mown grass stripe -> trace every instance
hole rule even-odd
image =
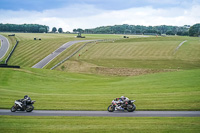
[[[36,51],[41,48],[36,45],[33,47],[30,45],[26,48],[28,48],[28,50],[24,50],[20,51],[22,53],[18,55],[20,57],[25,59],[23,60],[16,60],[19,64],[24,65],[24,63],[28,60],[26,59],[30,57],[30,55],[33,55],[31,54],[35,52],[31,49],[34,49]],[[35,54],[37,54],[36,52]]]

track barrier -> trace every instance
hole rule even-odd
[[[17,46],[19,42],[19,41],[16,40],[16,43],[9,55],[6,59],[5,62],[6,65],[9,60],[14,51]]]

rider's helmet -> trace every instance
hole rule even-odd
[[[121,96],[121,99],[124,100],[125,100],[125,96]]]
[[[24,99],[27,99],[28,97],[28,95],[26,95],[25,94]]]

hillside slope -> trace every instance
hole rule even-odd
[[[176,72],[170,72],[130,77],[115,77],[94,75],[70,73],[41,69],[33,69],[29,68],[23,69],[6,69],[0,68],[0,91],[1,95],[0,102],[0,108],[10,108],[13,104],[14,100],[22,98],[24,95],[28,94],[32,99],[37,101],[35,105],[36,109],[44,109],[67,110],[106,110],[107,107],[114,98],[124,95],[136,101],[137,110],[200,110],[200,98],[200,70],[187,70]]]
[[[142,38],[124,39],[113,42],[106,42],[89,44],[76,55],[74,57],[57,68],[57,70],[72,72],[97,73],[107,75],[137,75],[151,73],[160,72],[164,72],[191,69],[196,69],[200,68],[200,43],[199,38],[183,37],[149,37],[147,38]],[[187,40],[176,52],[175,51],[179,44],[185,40]]]

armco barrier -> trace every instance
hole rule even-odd
[[[6,65],[9,60],[14,51],[17,46],[19,42],[19,41],[16,40],[16,43],[9,55],[6,59],[5,62]]]
[[[107,39],[105,40],[98,40],[85,43],[85,44],[73,53],[69,56],[67,57],[63,60],[51,68],[51,70],[52,70],[57,67],[63,63],[67,60],[69,59],[77,53],[87,45],[87,44],[97,42],[104,42],[111,41],[120,40],[118,39]]]
[[[20,66],[12,66],[5,64],[0,64],[0,67],[7,68],[20,68]]]

